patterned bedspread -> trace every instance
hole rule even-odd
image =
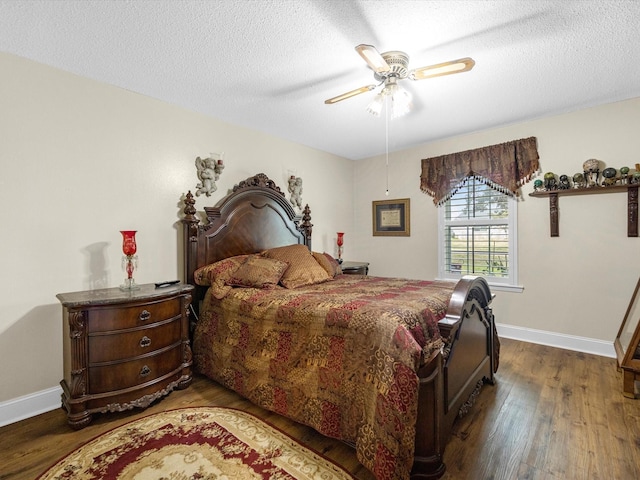
[[[220,301],[207,292],[194,338],[194,361],[197,370],[263,407],[310,426],[322,434],[354,444],[360,462],[374,473],[378,480],[408,479],[413,460],[418,388],[417,370],[423,360],[443,344],[436,324],[445,314],[454,285],[449,283],[350,275],[340,275],[331,281],[313,286],[294,289],[277,288],[271,289],[235,288]]]

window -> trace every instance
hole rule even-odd
[[[517,286],[516,228],[517,224],[517,201],[512,197],[495,190],[473,177],[467,177],[453,196],[439,208],[439,277],[447,279],[458,279],[464,275],[482,275],[492,285]]]

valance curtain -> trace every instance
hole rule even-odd
[[[422,191],[432,196],[436,205],[441,205],[449,199],[462,185],[466,178],[473,177],[494,189],[512,196],[517,196],[519,188],[530,180],[535,172],[539,170],[539,158],[537,147],[536,136],[504,143],[426,159],[422,159],[421,183],[420,187]]]

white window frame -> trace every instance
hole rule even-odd
[[[518,284],[517,223],[517,210],[518,200],[512,196],[507,195],[508,214],[509,246],[508,262],[510,267],[508,277],[503,277],[483,276],[491,286],[498,290],[521,292],[524,288]],[[504,219],[495,220],[487,219],[471,219],[450,221],[445,219],[446,204],[442,204],[438,209],[438,279],[443,280],[458,281],[462,275],[445,271],[445,258],[446,248],[444,234],[445,228],[451,225],[471,226],[478,225],[505,224]]]

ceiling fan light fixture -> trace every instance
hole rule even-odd
[[[410,93],[405,89],[401,87],[397,86],[396,91],[391,97],[391,117],[392,119],[400,117],[405,115],[411,110],[412,104],[412,98]]]
[[[367,111],[376,117],[380,116],[383,108],[385,99],[389,100],[390,119],[397,118],[406,114],[411,110],[412,104],[412,99],[411,94],[397,83],[397,78],[393,77],[388,77],[384,86],[367,107]]]
[[[387,81],[384,87],[381,92],[382,95],[392,96],[397,92],[399,87],[398,86],[395,79],[396,78],[390,77]]]
[[[469,57],[452,61],[420,68],[413,70],[409,75],[410,80],[419,80],[463,72],[471,70],[475,64],[474,60]]]
[[[384,100],[384,96],[382,92],[379,92],[374,98],[367,107],[367,111],[376,117],[380,117],[383,108]]]

